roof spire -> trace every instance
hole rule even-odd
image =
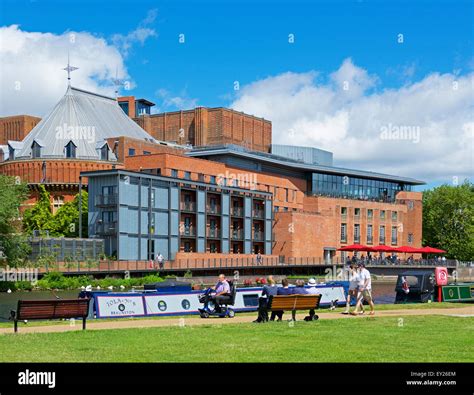
[[[118,99],[119,88],[123,83],[123,81],[119,79],[118,78],[118,66],[116,66],[116,72],[115,79],[112,79],[113,84],[114,82],[115,88],[115,98]]]
[[[70,65],[70,60],[69,51],[68,53],[68,63],[66,68],[63,68],[63,70],[67,71],[68,75],[68,86],[72,85],[71,84],[70,82],[71,80],[71,72],[76,70],[79,68]]]

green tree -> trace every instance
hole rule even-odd
[[[17,266],[24,262],[26,257],[29,252],[29,248],[25,237],[21,234],[20,205],[28,198],[28,188],[26,184],[19,182],[13,177],[0,175],[0,249],[2,257],[5,257],[10,266]]]
[[[37,202],[32,208],[25,211],[23,218],[24,229],[27,233],[32,234],[34,230],[45,230],[52,231],[52,220],[53,216],[51,210],[50,194],[46,190],[43,185],[39,185],[39,197]]]
[[[474,185],[466,180],[462,185],[457,186],[443,185],[423,193],[423,238],[424,244],[443,249],[447,251],[447,258],[469,261],[474,259]]]
[[[53,217],[52,222],[53,231],[54,235],[68,237],[79,237],[79,194],[77,194],[74,199],[74,200],[63,205],[56,213]],[[87,237],[87,226],[88,204],[88,195],[86,191],[82,191],[82,233],[81,237]]]
[[[24,217],[24,227],[27,232],[31,234],[35,230],[49,231],[49,236],[66,237],[79,237],[79,194],[76,195],[73,201],[65,203],[53,216],[51,210],[50,195],[42,185],[40,185],[40,195],[38,201],[32,209],[26,211]],[[82,237],[87,237],[88,193],[82,190]]]

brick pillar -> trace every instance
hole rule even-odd
[[[196,146],[203,146],[207,145],[208,129],[208,112],[207,108],[203,107],[197,107],[195,110],[195,139],[190,143]]]

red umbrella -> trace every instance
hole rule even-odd
[[[419,252],[423,253],[434,254],[439,254],[446,253],[446,251],[439,249],[438,249],[431,247],[427,246],[420,249],[419,248]]]
[[[372,251],[372,248],[370,247],[359,244],[352,244],[354,245],[350,245],[339,248],[338,251]]]
[[[384,245],[378,245],[380,246],[375,246],[371,248],[371,251],[376,252],[389,252],[396,251],[396,248]]]
[[[420,253],[422,252],[420,248],[416,248],[409,246],[402,246],[394,249],[395,252],[406,253]]]

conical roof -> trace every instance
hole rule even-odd
[[[100,160],[100,149],[106,143],[105,139],[113,137],[123,136],[150,141],[156,141],[151,136],[124,113],[115,99],[69,86],[64,96],[57,104],[51,112],[38,123],[24,139],[15,155],[15,159],[24,159],[32,157],[32,145],[36,143],[41,147],[41,158],[65,158],[65,147],[72,141],[76,148],[75,158],[96,160]],[[11,146],[15,142],[9,142]]]

